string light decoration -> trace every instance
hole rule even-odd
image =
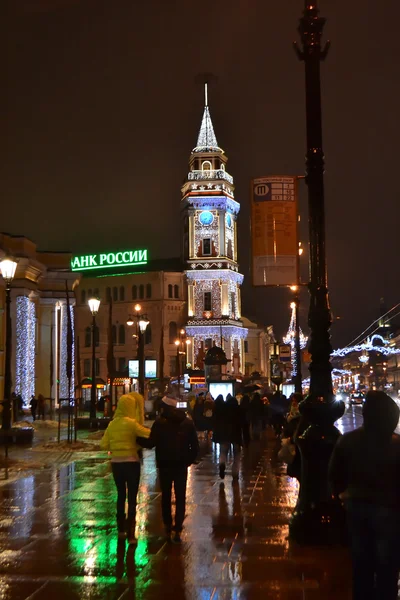
[[[242,284],[244,277],[243,275],[235,271],[227,270],[209,270],[204,272],[201,272],[201,276],[198,272],[192,272],[194,271],[187,272],[187,276],[188,280],[193,281],[199,281],[199,277],[202,280],[209,280],[218,279],[222,282],[233,282],[238,285]]]
[[[193,170],[189,172],[188,177],[188,181],[212,180],[224,180],[233,185],[233,177],[223,169],[219,170]]]
[[[400,349],[389,346],[390,342],[384,339],[381,335],[375,334],[371,338],[367,338],[366,342],[357,345],[344,348],[338,349],[332,352],[331,356],[336,357],[343,357],[350,353],[357,352],[361,352],[361,353],[374,351],[382,354],[386,356],[400,354]],[[378,341],[378,343],[374,342]]]
[[[239,213],[240,208],[240,204],[231,198],[224,196],[203,196],[199,195],[195,192],[196,195],[184,196],[182,200],[186,202],[187,205],[195,209],[202,210],[224,210],[236,215]]]
[[[61,336],[60,359],[59,371],[60,375],[60,384],[59,388],[60,398],[68,399],[68,381],[66,369],[67,359],[67,335],[68,327],[67,306],[63,302],[61,309]],[[75,358],[74,360],[75,352],[74,317],[74,312],[71,306],[72,346],[72,366],[71,389],[71,394],[73,394],[75,378]]]
[[[16,354],[15,377],[15,393],[21,396],[25,405],[29,404],[31,396],[35,394],[35,360],[36,338],[36,308],[35,303],[25,296],[18,296],[16,300]]]
[[[218,145],[210,115],[209,108],[206,103],[204,110],[201,124],[196,146],[192,151],[193,153],[210,152],[214,152],[223,153],[223,151]]]
[[[292,301],[291,306],[292,312],[289,327],[287,333],[283,338],[283,343],[291,346],[291,350],[292,362],[292,377],[295,377],[297,374],[297,359],[295,350],[296,338],[296,304]],[[304,334],[301,328],[299,328],[299,333],[300,349],[304,349],[306,346],[308,341],[308,337],[304,335]]]
[[[196,211],[195,222],[195,255],[199,258],[211,258],[211,256],[202,256],[202,243],[203,239],[208,238],[211,240],[212,248],[219,255],[220,251],[219,244],[219,215],[217,210],[206,211],[202,210],[203,211]],[[213,221],[208,225],[201,223],[200,218],[201,214],[205,212],[210,212],[213,217]]]

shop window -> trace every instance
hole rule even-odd
[[[174,298],[178,299],[179,297],[179,287],[178,285],[174,285]]]
[[[132,300],[136,300],[138,296],[137,295],[137,287],[138,286],[134,285],[132,287]]]
[[[178,332],[177,323],[173,321],[169,323],[169,343],[174,343],[175,341],[178,337]]]
[[[119,344],[125,344],[125,327],[122,323],[120,326],[119,324]]]
[[[151,298],[152,296],[152,287],[151,283],[148,283],[146,286],[146,298]]]
[[[207,312],[212,311],[212,293],[210,292],[204,292],[204,311]]]
[[[173,288],[172,284],[169,284],[168,287],[168,298],[172,298],[173,296]]]

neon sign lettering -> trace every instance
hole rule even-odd
[[[146,248],[145,250],[132,250],[106,253],[92,254],[87,255],[73,256],[71,260],[71,271],[84,271],[98,269],[115,268],[127,266],[133,266],[147,264],[148,260],[148,252]]]

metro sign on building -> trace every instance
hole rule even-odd
[[[148,252],[146,248],[145,250],[131,250],[115,252],[82,255],[78,256],[73,256],[71,260],[71,271],[86,271],[90,270],[140,265],[147,264],[148,260]]]

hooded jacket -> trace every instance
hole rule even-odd
[[[186,417],[185,413],[173,407],[163,405],[162,415],[156,419],[152,427],[150,436],[148,440],[141,440],[145,448],[156,448],[156,461],[159,468],[165,467],[186,466],[190,466],[196,459],[199,449],[199,445],[196,430],[192,420]]]
[[[368,392],[363,410],[364,423],[362,427],[340,437],[334,449],[330,463],[329,474],[332,490],[335,495],[344,494],[345,499],[350,499],[380,506],[398,507],[400,503],[400,437],[393,433],[399,420],[399,409],[393,400],[382,391]]]
[[[121,458],[125,459],[131,457],[135,460],[139,460],[138,455],[139,446],[136,441],[136,437],[140,436],[144,438],[148,438],[151,430],[143,426],[144,416],[144,404],[142,396],[136,393],[131,393],[120,397],[113,419],[109,424],[100,442],[100,447],[102,450],[111,451],[111,459],[116,459]]]

